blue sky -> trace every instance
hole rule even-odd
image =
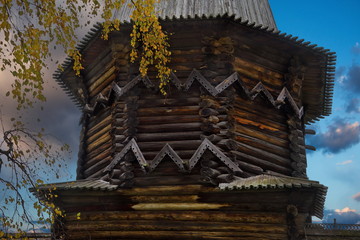
[[[319,181],[329,187],[325,207],[325,219],[330,222],[335,216],[339,222],[360,223],[360,103],[360,29],[358,25],[360,21],[360,0],[346,0],[342,1],[332,0],[304,0],[300,1],[278,0],[269,0],[279,30],[283,32],[297,36],[318,45],[329,49],[337,53],[336,76],[336,82],[334,90],[332,115],[308,127],[316,130],[317,134],[306,139],[308,144],[317,147],[317,152],[308,152],[308,175],[310,179]]]

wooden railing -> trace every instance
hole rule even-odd
[[[352,231],[360,231],[360,224],[346,224],[328,223],[320,223],[316,224],[312,223],[309,223],[305,225],[305,228],[309,230],[333,230]]]

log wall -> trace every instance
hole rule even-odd
[[[233,194],[205,188],[198,185],[187,185],[185,186],[167,186],[135,188],[118,192],[89,192],[85,191],[80,195],[74,192],[65,192],[61,195],[63,207],[67,213],[64,222],[64,229],[67,235],[67,239],[107,239],[111,238],[118,239],[202,239],[245,239],[250,240],[270,239],[283,240],[288,239],[288,224],[286,213],[281,209],[286,208],[288,195],[284,192],[273,193],[269,192],[260,194],[253,191]]]
[[[105,177],[102,171],[115,155],[120,152],[131,139],[135,139],[138,146],[146,161],[154,159],[167,143],[175,151],[186,165],[201,143],[203,139],[207,138],[224,152],[243,172],[237,176],[246,177],[261,174],[265,172],[292,176],[305,177],[306,161],[302,119],[297,120],[296,112],[287,107],[278,109],[276,99],[284,87],[289,87],[295,103],[299,108],[301,103],[299,70],[299,63],[291,59],[289,54],[261,45],[259,50],[256,43],[231,31],[231,25],[219,25],[194,32],[193,27],[185,28],[174,22],[171,27],[179,30],[171,36],[170,44],[172,53],[171,66],[178,85],[169,83],[168,96],[162,97],[155,88],[138,81],[120,98],[111,94],[112,88],[111,83],[116,83],[120,88],[127,89],[127,84],[137,78],[137,64],[129,64],[128,52],[130,48],[121,34],[114,34],[110,46],[102,51],[86,72],[87,85],[89,94],[89,105],[94,104],[93,115],[87,121],[84,133],[85,152],[82,163],[83,178],[98,177],[109,180],[114,173],[116,177],[122,176],[129,182],[126,186],[156,184],[161,181],[161,175],[171,177],[168,181],[174,184],[195,183],[200,178],[204,181],[216,185],[221,182],[234,180],[233,172],[211,154],[206,155],[207,160],[195,166],[190,175],[179,174],[177,165],[167,157],[158,164],[151,174],[144,175],[142,167],[134,162],[133,153],[127,153],[125,166],[116,165],[115,170]],[[238,74],[241,87],[227,85],[222,82],[235,72]],[[196,78],[185,88],[195,67],[203,79]],[[215,94],[199,81],[205,81],[214,87],[219,84],[220,88],[216,89],[220,94]],[[150,68],[149,78],[154,80],[155,72]],[[223,31],[222,35],[215,34],[214,30]],[[113,179],[112,183],[121,183],[117,180]]]

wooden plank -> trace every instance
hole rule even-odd
[[[112,159],[112,156],[109,156],[96,163],[90,167],[84,170],[85,177],[86,176],[91,176],[91,175],[100,171],[104,170],[107,165],[109,165]]]
[[[272,107],[264,107],[264,104],[258,104],[257,102],[249,100],[245,100],[241,97],[235,96],[234,105],[237,109],[245,110],[247,112],[252,113],[261,117],[266,116],[273,121],[284,124],[286,124],[287,117],[286,116],[283,112]]]
[[[285,214],[272,212],[267,212],[233,211],[212,211],[210,210],[205,212],[203,211],[159,211],[155,212],[151,211],[143,211],[139,212],[133,211],[112,211],[90,212],[81,212],[81,219],[85,221],[100,221],[106,218],[108,221],[129,220],[171,220],[175,219],[179,221],[204,221],[227,222],[234,223],[238,222],[253,223],[286,224]],[[75,213],[67,213],[66,220],[73,221],[77,221],[76,211]],[[190,196],[197,196],[195,195],[187,195]]]
[[[106,70],[107,71],[100,75],[99,75],[97,79],[95,80],[90,79],[91,84],[89,86],[89,91],[90,93],[101,84],[104,80],[109,78],[109,77],[115,73],[116,69],[116,67],[115,66],[111,66],[110,68]]]
[[[162,186],[166,185],[170,186],[175,185],[183,185],[196,184],[201,182],[200,179],[200,175],[186,175],[170,176],[166,176],[160,175],[162,176],[158,176],[138,177],[134,178],[134,186],[138,187],[149,186]],[[158,169],[155,168],[154,172],[156,172]],[[180,173],[178,172],[174,172],[178,174]]]
[[[175,108],[167,107],[145,108],[139,108],[137,112],[137,113],[139,117],[144,116],[159,116],[178,115],[193,115],[198,114],[198,112],[200,108],[199,106],[183,106]]]
[[[94,126],[88,129],[88,131],[86,131],[86,136],[89,137],[93,136],[95,134],[99,131],[100,131],[104,128],[105,128],[110,125],[111,127],[112,118],[113,117],[109,116],[100,120],[103,120],[99,122]]]
[[[162,221],[161,220],[155,221],[143,220],[133,221],[129,220],[121,221],[107,221],[101,220],[97,222],[87,221],[79,221],[78,224],[71,224],[67,225],[67,229],[71,231],[81,231],[85,230],[98,231],[114,230],[133,231],[177,231],[191,232],[194,231],[214,231],[225,232],[229,231],[234,232],[245,232],[268,233],[287,233],[287,225],[281,224],[267,224],[245,223],[230,223],[232,224],[221,222],[195,222],[170,220]]]
[[[102,79],[100,79],[94,83],[94,87],[92,89],[91,88],[89,93],[90,97],[94,97],[98,95],[100,92],[104,92],[102,91],[107,88],[109,91],[111,87],[110,83],[111,84],[116,79],[117,75],[116,73],[113,73],[109,76],[107,76]],[[107,90],[106,92],[108,92]]]
[[[89,232],[87,229],[87,234],[81,231],[69,231],[68,235],[70,239],[87,239],[106,238],[110,236],[114,238],[137,239],[192,239],[196,240],[201,239],[230,239],[228,237],[234,237],[235,239],[250,240],[258,240],[262,239],[275,240],[288,240],[287,234],[279,233],[278,234],[246,232],[237,232],[227,231],[221,232],[199,231],[134,231],[119,231],[115,230],[111,231],[93,231]]]
[[[87,135],[88,137],[86,141],[88,142],[86,143],[91,143],[102,136],[102,135],[110,133],[111,129],[111,124],[108,124],[97,132],[92,135],[88,134]]]
[[[262,115],[258,113],[259,112],[255,113],[252,111],[244,111],[244,109],[239,109],[235,108],[234,110],[229,113],[236,119],[240,119],[241,118],[249,120],[256,121],[260,124],[264,126],[266,126],[266,128],[273,129],[280,131],[284,131],[284,132],[288,131],[288,127],[285,123],[281,122],[274,121],[273,119],[269,118],[264,118],[263,115]]]
[[[263,140],[249,136],[245,134],[237,133],[234,139],[239,142],[241,142],[253,147],[255,147],[269,152],[283,157],[288,158],[290,157],[290,152],[289,148],[284,148],[273,144]]]
[[[202,131],[190,131],[186,132],[170,132],[150,133],[140,133],[136,135],[138,143],[139,142],[158,141],[162,141],[181,140],[200,140],[200,136],[202,133]]]
[[[198,131],[202,125],[200,122],[194,122],[192,123],[174,123],[168,124],[148,125],[143,125],[137,126],[138,133],[149,133],[174,132],[193,131]]]
[[[281,138],[277,136],[274,136],[252,128],[243,126],[241,125],[235,124],[234,127],[234,131],[230,132],[236,136],[237,134],[238,133],[262,140],[283,148],[288,148],[289,146],[289,140],[288,142],[287,138]]]
[[[262,150],[256,147],[251,146],[241,142],[235,142],[234,144],[236,145],[237,149],[237,151],[245,153],[253,156],[258,157],[262,159],[265,159],[270,162],[277,164],[281,166],[287,167],[291,167],[291,162],[290,158],[284,158],[275,154]]]
[[[266,160],[253,156],[250,154],[245,153],[237,151],[231,151],[231,154],[233,154],[239,162],[240,161],[248,163],[261,167],[264,171],[269,170],[270,170],[289,176],[291,175],[292,169],[288,167],[284,167],[273,163],[267,160]]]
[[[201,119],[200,116],[194,114],[192,115],[183,115],[155,116],[138,117],[137,119],[139,123],[139,125],[152,124],[171,123],[183,123],[196,122],[200,122]]]
[[[106,134],[104,135],[100,138],[90,144],[86,146],[86,151],[89,152],[90,152],[96,148],[99,147],[104,144],[108,142],[111,142],[112,140],[112,138],[110,134]]]
[[[88,168],[100,161],[110,156],[112,156],[113,152],[113,147],[111,146],[112,147],[108,148],[105,150],[96,155],[94,155],[91,157],[88,156],[87,155],[85,164],[83,164],[84,169],[85,168]]]
[[[170,93],[170,97],[168,98],[155,98],[150,101],[147,100],[149,99],[142,99],[144,98],[139,99],[137,103],[138,103],[139,107],[159,107],[163,106],[165,107],[170,106],[168,107],[181,106],[185,106],[198,105],[201,100],[201,98],[197,97],[192,97],[184,98],[185,94],[177,96],[177,98],[174,98],[175,93]]]

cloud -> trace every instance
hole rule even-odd
[[[345,160],[347,161],[340,162],[335,164],[338,165],[345,165],[350,164],[354,161],[350,160]]]
[[[347,75],[346,79],[344,80],[344,84],[348,90],[349,90],[355,93],[360,93],[360,65],[354,63],[349,69]]]
[[[346,107],[346,112],[351,113],[360,113],[360,99],[358,98],[355,98],[351,99]]]
[[[344,213],[355,212],[357,211],[353,209],[348,208],[350,207],[346,207],[342,209],[335,209],[335,212],[340,214]]]
[[[360,202],[360,192],[359,192],[351,197],[353,198],[353,199],[359,202]]]
[[[343,119],[337,119],[329,126],[326,132],[318,134],[314,136],[309,136],[307,140],[309,144],[314,146],[318,149],[322,149],[326,153],[338,153],[360,142],[360,125],[358,121],[351,123],[347,122]]]
[[[353,54],[358,55],[360,55],[360,46],[359,42],[356,42],[356,43],[352,48],[351,50]]]
[[[343,84],[344,80],[346,80],[346,70],[347,70],[345,66],[341,66],[337,68],[336,71],[335,75],[337,80],[340,84]]]
[[[336,222],[340,224],[358,224],[356,223],[360,222],[360,214],[355,210],[348,207],[346,207],[342,209],[338,209],[332,210],[326,209],[324,210],[324,214],[323,223],[333,223],[335,218],[336,220]]]

